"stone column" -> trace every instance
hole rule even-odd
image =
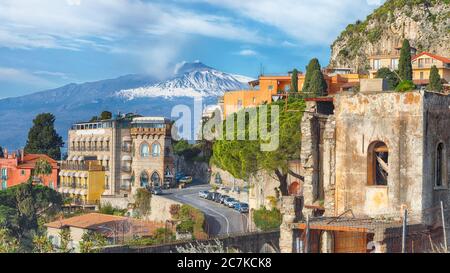
[[[283,196],[282,199],[282,203],[281,212],[283,216],[282,223],[280,227],[280,239],[279,246],[281,253],[293,253],[295,240],[294,235],[294,224],[302,219],[303,198],[299,196]]]

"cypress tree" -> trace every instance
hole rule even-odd
[[[317,58],[313,58],[309,63],[306,70],[305,80],[303,85],[302,92],[306,93],[309,90],[311,79],[314,73],[314,71],[321,71],[321,67],[318,59]]]
[[[442,84],[440,75],[436,66],[434,65],[433,65],[430,72],[429,82],[428,89],[431,91],[442,92],[443,87]]]
[[[33,127],[29,130],[27,143],[25,147],[25,153],[45,154],[54,159],[59,160],[61,156],[61,152],[60,148],[63,147],[64,143],[61,136],[58,135],[54,127],[55,118],[53,114],[49,113],[43,113],[36,116],[36,117],[33,121]]]
[[[298,70],[296,69],[294,69],[292,73],[291,84],[291,92],[299,93],[298,92]]]
[[[312,75],[310,80],[308,92],[313,94],[316,96],[326,96],[327,94],[327,84],[325,80],[321,71],[319,70],[315,70]]]
[[[400,75],[402,81],[412,81],[412,72],[411,53],[411,49],[409,41],[410,40],[404,39],[400,54],[399,65],[399,77]]]

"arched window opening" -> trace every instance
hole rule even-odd
[[[436,150],[435,174],[435,183],[436,187],[442,187],[446,186],[445,179],[445,152],[444,145],[443,143],[439,143]]]
[[[155,157],[159,157],[161,153],[161,147],[158,143],[154,143],[152,146],[152,156]]]
[[[140,180],[141,187],[145,187],[149,186],[149,177],[147,173],[147,171],[146,173],[145,171],[141,173]]]
[[[369,146],[368,157],[368,185],[377,186],[388,186],[389,162],[389,153],[388,148],[386,144],[382,142],[374,142]]]
[[[149,145],[145,143],[141,145],[140,152],[141,157],[148,157],[150,156],[150,152]]]
[[[153,187],[159,187],[161,183],[161,180],[160,175],[156,172],[154,172],[151,177],[151,180]]]

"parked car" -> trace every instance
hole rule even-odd
[[[230,198],[229,197],[228,195],[221,195],[219,202],[221,204],[223,204],[226,198]]]
[[[214,197],[214,201],[217,203],[220,203],[221,197],[222,195],[220,193],[216,193]]]
[[[235,205],[235,210],[239,211],[241,213],[245,213],[249,212],[249,208],[248,204],[244,203],[239,203]]]
[[[229,206],[229,203],[235,201],[234,198],[228,197],[226,198],[225,198],[223,203],[225,206]]]
[[[178,183],[184,176],[185,178],[185,174],[181,172],[177,172],[175,176],[176,182]]]
[[[210,192],[209,192],[206,198],[208,200],[213,200],[214,197],[214,193]]]
[[[235,205],[240,202],[236,200],[234,200],[230,202],[229,203],[228,207],[231,208],[233,208],[234,210]]]
[[[152,194],[155,195],[162,195],[163,193],[162,189],[160,187],[156,187],[152,189]]]
[[[199,197],[204,198],[206,198],[208,196],[209,192],[210,191],[200,191],[199,193]]]
[[[192,183],[193,179],[192,176],[185,176],[179,180],[179,183],[183,183],[188,184]]]

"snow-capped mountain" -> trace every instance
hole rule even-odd
[[[183,96],[192,97],[198,97],[221,96],[225,91],[244,89],[248,88],[248,82],[254,79],[243,76],[226,73],[207,66],[198,61],[193,63],[185,63],[180,67],[175,70],[175,76],[168,80],[155,84],[133,89],[122,90],[117,93],[117,96],[130,100],[138,98],[155,97],[166,97],[166,98]]]
[[[173,105],[184,104],[193,109],[194,103],[193,97],[202,96],[205,104],[209,105],[217,103],[217,96],[222,95],[225,90],[246,88],[250,78],[221,72],[198,62],[181,64],[174,69],[174,75],[161,82],[150,75],[126,75],[119,78],[79,84],[71,84],[55,89],[43,91],[20,97],[0,99],[0,128],[8,128],[0,131],[0,146],[12,149],[17,149],[25,146],[28,130],[32,125],[32,121],[37,114],[50,112],[56,116],[56,127],[59,134],[65,137],[70,126],[73,122],[85,121],[105,110],[116,114],[119,112],[123,113],[134,112],[144,115],[161,116],[170,117]]]

